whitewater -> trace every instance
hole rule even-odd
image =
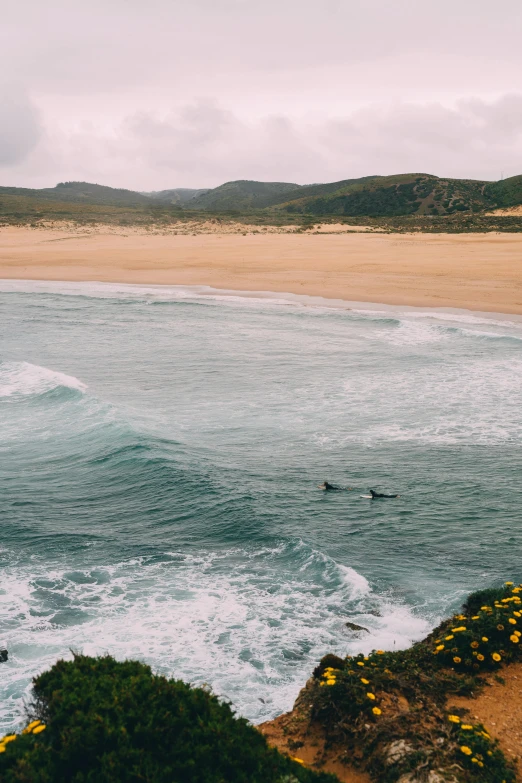
[[[254,723],[287,711],[322,654],[402,648],[424,635],[444,614],[457,608],[467,592],[506,579],[521,581],[522,320],[503,316],[335,302],[289,295],[235,294],[205,288],[0,281],[0,640],[9,648],[9,662],[0,665],[0,733],[21,726],[33,676],[73,650],[144,660],[160,673],[208,686]],[[371,488],[402,495],[397,501],[371,501],[359,497]],[[326,479],[352,491],[325,493],[316,488]],[[369,629],[355,635],[347,621]]]

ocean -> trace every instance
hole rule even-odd
[[[208,686],[254,723],[289,709],[322,654],[402,648],[423,637],[445,614],[458,608],[467,592],[509,579],[521,581],[522,508],[522,321],[514,317],[337,302],[270,294],[235,295],[206,288],[0,281],[0,638],[9,648],[9,662],[0,665],[0,732],[21,726],[32,677],[73,651],[144,660],[157,672]],[[365,500],[369,488],[402,495],[397,500]],[[323,493],[316,486],[326,480],[352,490]],[[368,633],[354,634],[345,623],[364,625]]]

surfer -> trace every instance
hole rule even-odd
[[[322,485],[318,485],[318,489],[319,488],[326,491],[333,490],[340,490],[343,488],[335,486],[326,481],[326,479]]]
[[[369,491],[372,499],[381,498],[397,498],[401,496],[397,494],[388,494],[378,493],[371,489]]]

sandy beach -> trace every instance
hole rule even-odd
[[[447,307],[522,315],[522,234],[418,234],[404,235],[336,230],[328,234],[323,227],[318,233],[245,229],[227,233],[215,225],[211,231],[175,233],[164,233],[116,228],[76,229],[69,226],[50,229],[9,227],[0,229],[0,278],[66,281],[90,281],[156,284],[203,285],[228,290],[286,292],[353,301],[415,306]]]

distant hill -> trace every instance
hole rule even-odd
[[[242,213],[275,211],[280,214],[356,218],[360,217],[441,216],[463,213],[478,213],[501,207],[522,205],[522,175],[495,182],[442,178],[422,172],[390,176],[372,176],[329,183],[309,185],[281,182],[261,182],[246,180],[231,181],[212,189],[191,189],[181,188],[145,193],[82,182],[62,182],[55,187],[35,190],[26,188],[0,187],[0,196],[31,198],[33,207],[39,201],[138,209],[147,212],[166,211],[231,212]]]
[[[28,196],[35,198],[54,201],[117,206],[137,206],[150,204],[150,198],[137,192],[124,189],[118,189],[91,183],[81,182],[65,182],[57,184],[54,188],[36,189],[9,187],[0,187],[0,195]]]
[[[190,204],[191,209],[220,211],[229,210],[262,209],[284,201],[289,194],[293,194],[302,187],[294,183],[274,182],[261,182],[245,180],[238,180],[229,182],[210,190],[194,199]]]
[[[177,188],[179,189],[164,190],[145,193],[141,194],[147,196],[152,199],[163,203],[185,205],[202,195],[207,193],[210,189],[197,189]]]
[[[286,196],[286,200],[271,204],[274,208],[291,213],[301,213],[320,216],[335,215],[350,217],[387,217],[411,215],[445,215],[468,211],[479,212],[498,206],[509,206],[522,203],[522,177],[516,177],[498,182],[492,182],[441,178],[427,174],[407,174],[384,177],[377,176],[303,188]]]

